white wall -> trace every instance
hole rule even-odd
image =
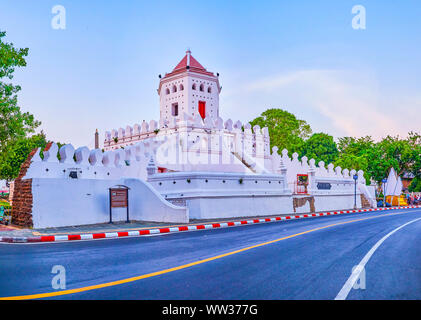
[[[85,179],[60,179],[34,178],[32,182],[33,206],[33,220],[34,228],[41,228],[104,223],[109,221],[109,188],[121,184],[129,187],[129,208],[130,220],[135,220],[184,223],[188,222],[188,209],[170,204],[146,182],[136,179],[103,180]],[[126,221],[126,208],[113,209],[113,221]]]
[[[152,175],[148,177],[148,182],[169,201],[178,200],[186,201],[191,219],[206,219],[280,214],[293,212],[291,192],[286,188],[285,177],[280,175],[266,174],[255,175],[251,174],[200,172],[168,173]]]
[[[354,208],[354,194],[348,194],[326,193],[324,194],[312,195],[314,198],[314,202],[315,212],[320,212],[345,210],[349,210]],[[310,204],[308,201],[302,206],[296,208],[295,212],[300,214],[303,213],[310,213]],[[361,208],[361,198],[359,193],[356,198],[357,208]],[[298,198],[309,197],[304,195],[302,196],[295,195],[294,197]]]
[[[319,195],[315,196],[315,205],[316,211],[332,211],[354,209],[354,194],[335,194],[331,193],[333,194]],[[358,193],[356,198],[357,208],[361,208],[361,198]]]

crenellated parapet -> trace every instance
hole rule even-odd
[[[143,121],[141,125],[135,124],[133,128],[127,125],[126,129],[113,130],[105,133],[104,150],[113,150],[132,145],[138,142],[151,138],[160,140],[165,137],[174,144],[167,149],[177,149],[179,146],[184,153],[194,152],[198,153],[198,161],[204,162],[209,161],[213,162],[218,161],[225,163],[217,155],[224,154],[223,158],[230,158],[235,157],[234,162],[240,162],[252,171],[257,170],[257,172],[267,172],[266,167],[270,158],[270,140],[268,128],[261,128],[257,125],[252,128],[248,122],[244,124],[240,121],[235,122],[231,119],[224,120],[220,117],[215,118],[208,116],[202,119],[200,115],[191,116],[186,113],[176,118],[172,118],[171,121],[164,121],[161,128],[157,129],[155,121],[147,122]],[[214,160],[207,160],[208,155]]]
[[[125,129],[119,128],[118,130],[114,129],[105,132],[104,143],[104,150],[116,149],[130,145],[132,145],[139,141],[152,137],[157,135],[158,124],[155,120],[151,120],[148,124],[145,120],[140,124],[136,124],[132,127],[127,125]]]
[[[25,179],[38,178],[75,179],[119,179],[123,177],[147,178],[145,169],[148,158],[148,151],[145,147],[146,143],[142,142],[124,149],[111,150],[103,152],[100,148],[91,150],[85,146],[76,149],[70,144],[64,145],[59,149],[56,143],[52,143],[47,151],[43,151],[43,158],[40,157],[41,148],[38,148],[31,160],[31,163],[25,175]]]
[[[288,150],[284,149],[279,155],[278,151],[278,147],[272,147],[271,164],[267,167],[272,169],[272,173],[281,173],[281,170],[286,170],[287,179],[290,189],[293,190],[297,185],[297,180],[299,175],[307,175],[309,180],[308,185],[308,192],[317,192],[318,188],[318,183],[323,184],[334,185],[336,188],[346,192],[350,192],[355,182],[353,178],[354,174],[358,175],[357,183],[361,185],[365,185],[364,172],[361,170],[357,172],[356,170],[343,169],[339,166],[336,167],[331,163],[327,165],[322,161],[317,162],[313,159],[309,159],[303,155],[300,161],[298,153],[293,153],[291,159],[288,155]]]

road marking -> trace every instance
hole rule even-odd
[[[354,270],[340,291],[335,298],[335,300],[345,300],[356,282],[359,278],[362,271],[365,267],[371,257],[384,241],[388,238],[393,234],[406,226],[417,221],[421,220],[421,217],[410,221],[406,223],[395,229],[386,235],[375,244],[368,252]]]
[[[88,286],[79,288],[53,292],[7,297],[0,297],[0,300],[17,300],[36,299],[43,298],[66,295],[83,292],[109,287],[115,286],[157,276],[184,269],[219,259],[256,248],[275,243],[284,240],[313,232],[324,229],[355,222],[379,218],[387,216],[404,214],[404,212],[398,213],[392,212],[394,213],[384,214],[377,216],[352,220],[328,225],[312,229],[266,242],[240,249],[223,254],[201,260],[194,262],[171,268],[138,276],[128,278],[96,285]]]

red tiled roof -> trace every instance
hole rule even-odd
[[[174,71],[178,69],[185,69],[187,65],[187,53],[184,57],[177,65],[173,70]]]
[[[199,74],[215,77],[213,73],[206,70],[191,54],[190,50],[188,50],[183,58],[170,73],[166,73],[162,79],[160,80],[160,84],[158,90],[158,94],[160,93],[161,85],[163,80],[176,75],[182,74],[186,72],[193,72]]]
[[[194,68],[201,69],[202,71],[206,71],[206,69],[192,56],[190,51],[187,51],[185,56],[183,58],[177,65],[173,70],[173,72],[179,69],[184,69],[188,66]]]

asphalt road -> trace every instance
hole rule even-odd
[[[371,249],[370,256],[358,281],[360,288],[351,288],[345,299],[421,299],[421,209],[408,209],[381,212],[352,214],[296,220],[238,227],[156,236],[59,243],[29,244],[0,244],[0,297],[11,297],[60,299],[335,299],[351,275],[353,267],[359,264]],[[53,289],[51,282],[55,275],[51,272],[54,265],[64,266],[66,273],[66,289]],[[383,242],[379,245],[380,240],[394,230]]]

